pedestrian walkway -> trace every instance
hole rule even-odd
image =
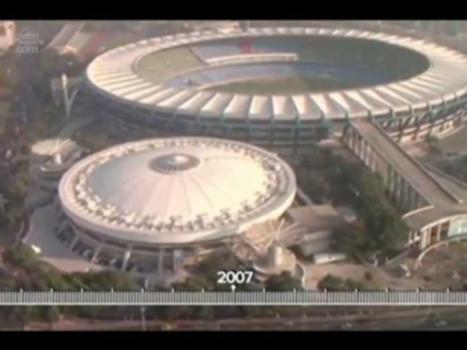
[[[402,177],[409,183],[413,190],[426,200],[431,206],[409,212],[404,217],[408,225],[414,230],[418,230],[430,224],[439,220],[461,214],[467,214],[467,191],[457,191],[455,185],[439,178],[414,159],[394,141],[380,128],[371,121],[362,118],[362,119],[352,121],[352,125],[365,142],[369,144],[373,150],[377,153]]]

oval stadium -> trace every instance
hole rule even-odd
[[[168,135],[197,135],[221,137],[246,141],[277,150],[297,150],[341,131],[346,124],[357,119],[368,118],[377,123],[396,141],[421,140],[429,134],[445,133],[462,124],[467,93],[467,75],[458,72],[467,69],[467,58],[457,51],[422,40],[357,30],[288,27],[284,28],[254,28],[246,30],[195,32],[145,40],[109,51],[96,58],[89,66],[86,73],[86,91],[105,111],[122,135],[134,135],[138,137]]]
[[[96,263],[141,272],[150,272],[176,269],[177,264],[217,248],[238,234],[242,234],[254,225],[277,219],[288,209],[295,197],[296,187],[295,175],[289,165],[275,155],[254,146],[238,142],[211,138],[197,138],[187,137],[152,139],[118,145],[84,158],[66,172],[59,184],[56,235],[73,251]]]

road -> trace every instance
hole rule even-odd
[[[342,309],[336,307],[329,316],[313,316],[294,318],[244,319],[229,319],[216,321],[202,320],[183,320],[170,322],[158,320],[147,320],[146,327],[148,331],[175,330],[216,330],[220,331],[239,330],[259,331],[272,330],[303,330],[307,331],[316,330],[342,330],[346,331],[357,330],[462,330],[467,330],[467,307],[405,308],[379,309],[370,314],[368,307],[364,313],[342,314]],[[44,330],[48,329],[59,330],[142,330],[141,320],[109,321],[93,321],[81,319],[64,319],[52,325],[40,324],[32,324],[26,328],[33,330]]]

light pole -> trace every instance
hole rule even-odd
[[[143,305],[140,310],[141,310],[142,329],[142,331],[146,331],[147,330],[146,323],[146,307]],[[144,280],[144,287],[143,291],[146,290],[148,290],[149,284],[149,277],[146,277]]]
[[[70,117],[69,116],[69,104],[68,85],[68,79],[66,75],[67,74],[62,74],[61,77],[62,88],[63,92],[65,109],[66,114],[66,118]]]
[[[67,120],[70,117],[72,104],[79,90],[80,86],[79,84],[71,94],[71,96],[69,95],[68,86],[69,88],[68,78],[66,74],[62,74],[61,78],[62,88],[64,97],[65,111]]]

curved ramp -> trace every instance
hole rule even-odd
[[[362,118],[351,122],[353,126],[364,140],[383,157],[396,172],[406,179],[413,189],[423,197],[429,203],[435,206],[442,206],[453,205],[462,203],[462,200],[458,198],[448,190],[440,183],[419,163],[408,154],[380,128],[372,122]]]

